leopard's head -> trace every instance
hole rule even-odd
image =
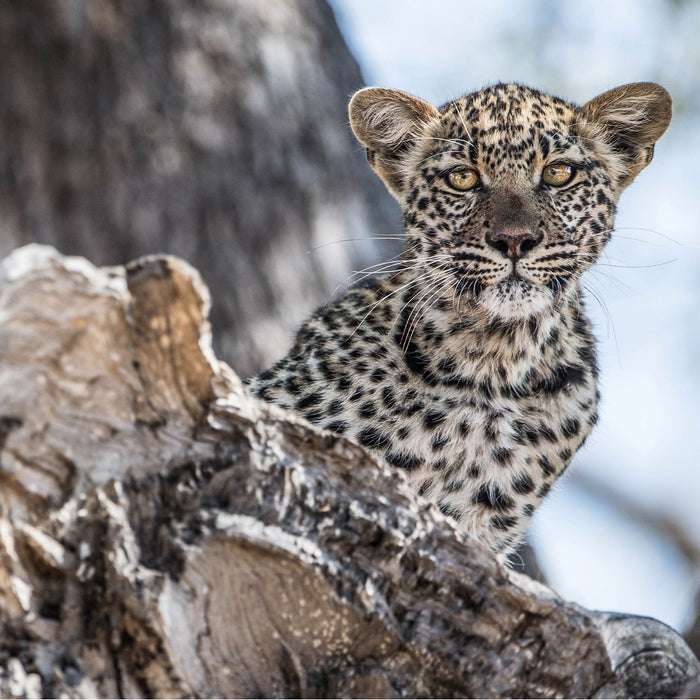
[[[653,83],[635,83],[612,89],[580,107],[518,84],[499,84],[437,107],[406,93],[384,88],[365,88],[354,95],[349,107],[352,129],[367,149],[368,161],[402,206],[407,236],[404,264],[420,271],[423,286],[495,317],[521,320],[546,311],[577,289],[581,273],[596,261],[612,232],[618,195],[652,159],[654,144],[666,130],[671,117],[671,98],[665,89]]]

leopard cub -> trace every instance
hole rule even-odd
[[[581,299],[580,275],[595,262],[611,235],[618,196],[652,158],[654,145],[670,123],[671,99],[662,86],[639,82],[612,89],[580,107],[518,84],[497,84],[438,107],[396,89],[366,88],[353,95],[349,110],[353,132],[366,147],[369,163],[402,206],[406,240],[403,255],[390,274],[353,288],[319,310],[302,326],[288,355],[248,383],[254,395],[304,415],[310,422],[352,439],[407,473],[416,490],[504,559],[517,545],[532,513],[586,439],[596,421],[598,397],[595,345]]]

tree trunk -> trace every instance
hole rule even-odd
[[[372,459],[362,448],[249,396],[232,370],[216,359],[210,347],[207,292],[195,270],[173,257],[145,258],[122,268],[95,268],[84,259],[64,258],[47,247],[32,246],[18,250],[0,266],[0,611],[0,693],[4,696],[59,696],[556,697],[677,696],[700,672],[700,666],[678,635],[655,620],[589,611],[564,601],[546,587],[500,566],[488,551],[459,532],[438,511],[411,492],[400,473]]]
[[[167,252],[183,257],[200,269],[214,296],[212,319],[218,350],[245,377],[280,356],[293,330],[321,300],[325,300],[351,268],[375,262],[378,248],[368,237],[401,232],[399,212],[367,165],[347,125],[347,100],[362,83],[360,71],[343,40],[326,0],[204,0],[194,3],[183,0],[89,0],[0,0],[0,258],[24,242],[50,243],[65,253],[85,255],[98,264],[118,264],[145,254]],[[358,242],[310,250],[341,239],[364,239]]]

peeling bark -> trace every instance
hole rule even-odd
[[[486,550],[457,531],[437,510],[412,493],[401,474],[371,458],[362,448],[248,396],[237,376],[211,353],[207,292],[196,272],[180,260],[167,257],[144,258],[122,268],[96,268],[83,259],[62,257],[50,248],[31,246],[15,251],[0,267],[0,693],[4,696],[343,696],[591,697],[676,696],[698,675],[700,665],[677,634],[655,620],[584,610],[530,579],[506,570]]]

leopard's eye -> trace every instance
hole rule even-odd
[[[461,169],[450,172],[446,178],[449,185],[455,189],[462,191],[470,190],[476,186],[479,182],[479,176],[477,172],[471,169]]]
[[[545,167],[542,174],[542,179],[546,184],[557,187],[561,187],[571,181],[575,173],[575,169],[571,166],[563,163],[555,163]]]

